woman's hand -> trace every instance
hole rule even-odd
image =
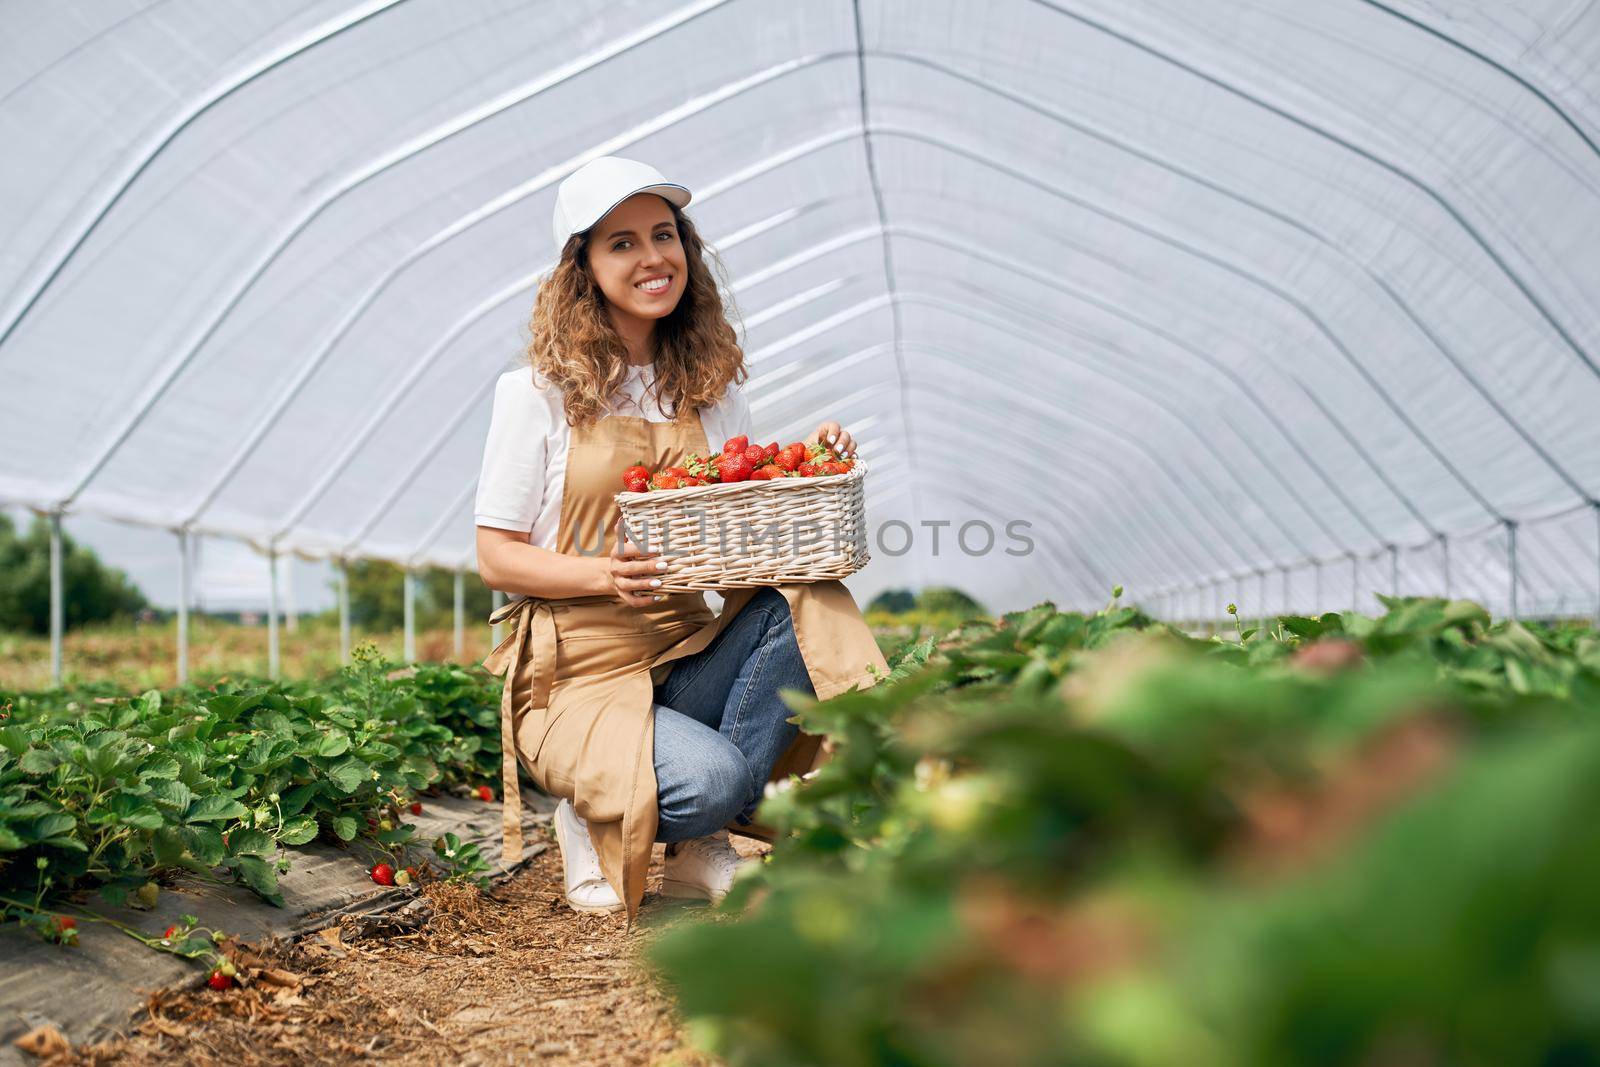
[[[645,607],[665,596],[654,591],[660,580],[657,575],[668,567],[667,561],[656,559],[658,553],[645,551],[625,536],[623,521],[619,514],[615,528],[616,542],[612,555],[606,562],[612,590],[623,603],[631,607]]]
[[[855,451],[856,443],[851,435],[837,421],[826,421],[821,424],[816,431],[803,442],[808,445],[817,442],[831,445],[841,457],[848,457]]]

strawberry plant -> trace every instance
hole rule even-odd
[[[1088,615],[1044,605],[958,626],[894,650],[879,685],[824,701],[788,694],[801,725],[834,739],[835,756],[812,777],[771,786],[758,815],[781,833],[770,861],[742,874],[713,921],[664,929],[648,950],[700,1042],[732,1064],[1015,1062],[1226,1065],[1406,1062],[1532,1064],[1600,1056],[1600,1030],[1550,968],[1588,953],[1600,926],[1588,887],[1600,846],[1591,812],[1600,798],[1600,637],[1590,630],[1491,620],[1477,604],[1422,598],[1387,599],[1384,615],[1287,616],[1223,639],[1195,640],[1113,599]],[[1493,1013],[1461,1012],[1462,1003],[1495,1004]]]
[[[277,876],[291,863],[288,850],[318,838],[348,842],[363,834],[385,849],[402,850],[415,832],[401,814],[425,790],[466,784],[499,774],[498,682],[483,671],[428,664],[399,674],[369,646],[356,648],[352,665],[330,682],[275,685],[231,683],[123,698],[87,686],[82,693],[0,697],[10,710],[0,728],[0,902],[19,916],[42,914],[45,900],[77,888],[95,888],[107,902],[152,905],[161,872],[183,869],[198,877],[233,879],[278,904]]]

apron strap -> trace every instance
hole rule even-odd
[[[524,660],[530,658],[535,668],[526,702],[529,710],[547,707],[554,673],[556,635],[550,603],[540,598],[527,597],[503,605],[491,615],[491,621],[496,624],[512,620],[512,630],[482,662],[490,674],[503,675],[500,717],[502,756],[502,867],[508,869],[522,860],[524,844],[513,703]]]

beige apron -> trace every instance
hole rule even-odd
[[[671,662],[704,649],[758,590],[728,589],[721,615],[713,615],[701,592],[672,594],[644,608],[628,607],[611,595],[555,599],[529,597],[510,602],[491,615],[490,622],[509,625],[509,632],[483,663],[489,671],[505,676],[501,709],[503,760],[503,864],[519,862],[523,846],[517,759],[547,793],[569,799],[588,824],[606,879],[626,905],[630,926],[640,905],[658,823],[657,784],[653,768],[654,688],[671,672]],[[637,462],[658,469],[710,451],[697,411],[686,411],[673,423],[613,414],[571,432],[556,548],[558,552],[590,555],[610,556],[619,509],[614,500],[623,470]],[[888,666],[848,589],[838,580],[777,585],[791,610],[800,651],[819,700],[875,683]],[[809,772],[827,761],[833,751],[823,737],[801,731],[774,765],[769,781]],[[771,840],[775,832],[759,823],[746,827],[729,822],[728,830]]]

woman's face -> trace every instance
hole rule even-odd
[[[670,204],[654,193],[638,193],[623,201],[593,226],[587,254],[590,269],[612,312],[642,320],[656,320],[672,312],[685,292],[686,258]],[[649,288],[641,288],[641,284],[656,280]]]

